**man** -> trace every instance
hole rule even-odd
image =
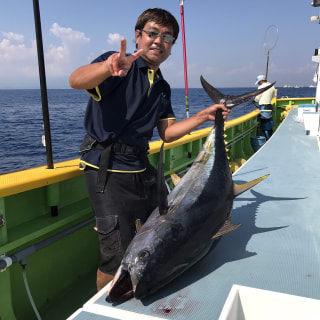
[[[162,9],[149,9],[140,14],[135,27],[135,37],[137,52],[126,56],[126,40],[122,38],[119,52],[108,52],[103,54],[88,65],[80,67],[71,74],[69,81],[72,88],[87,90],[90,95],[84,122],[87,133],[81,148],[81,163],[85,170],[85,176],[91,205],[95,214],[100,247],[101,260],[97,273],[97,290],[101,289],[111,280],[119,265],[125,251],[136,231],[135,223],[139,220],[143,223],[157,205],[155,169],[149,164],[147,156],[148,143],[152,137],[154,128],[157,127],[159,135],[164,142],[171,142],[185,135],[206,121],[213,121],[217,110],[222,109],[225,120],[229,112],[224,105],[214,105],[185,120],[176,122],[171,103],[171,89],[163,77],[159,65],[169,57],[173,45],[178,36],[179,26],[175,18],[168,12]]]
[[[267,140],[269,139],[273,132],[273,127],[274,123],[272,119],[273,115],[273,111],[272,107],[271,102],[274,97],[276,97],[276,91],[273,85],[271,88],[265,91],[261,94],[255,97],[254,101],[259,103],[260,115],[261,123],[261,127]],[[256,81],[255,85],[258,85],[258,89],[264,88],[270,84],[264,75],[258,75],[256,79]]]

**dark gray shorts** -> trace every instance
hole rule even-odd
[[[103,273],[114,274],[119,266],[125,251],[136,232],[136,227],[135,223],[138,218],[143,224],[157,205],[157,195],[156,180],[154,176],[156,169],[152,174],[153,178],[150,180],[150,176],[147,172],[137,173],[124,173],[108,172],[107,181],[104,193],[96,193],[96,186],[98,170],[88,167],[85,169],[85,176],[91,205],[96,217],[96,223],[99,239],[101,260],[99,268]]]

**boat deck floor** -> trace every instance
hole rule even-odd
[[[270,173],[268,178],[250,190],[237,197],[234,202],[234,206],[231,218],[232,223],[242,225],[236,230],[223,236],[217,243],[214,249],[202,260],[169,285],[143,301],[132,299],[116,306],[105,303],[105,289],[99,292],[80,309],[73,314],[69,319],[200,319],[218,319],[231,289],[234,284],[315,299],[320,299],[320,159],[320,155],[317,136],[307,136],[303,124],[294,121],[298,109],[293,109],[277,131],[261,149],[234,174],[234,181],[239,184]]]

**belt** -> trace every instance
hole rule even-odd
[[[140,156],[145,163],[147,160],[147,148],[140,147],[122,144],[115,142],[110,144],[105,147],[99,143],[93,146],[98,149],[102,149],[97,179],[96,192],[99,193],[104,193],[105,186],[107,179],[107,172],[109,165],[110,157],[111,153],[121,153],[131,155],[135,155]]]
[[[96,193],[104,193],[104,190],[107,179],[107,172],[109,165],[110,157],[111,153],[121,153],[129,155],[134,155],[139,156],[147,167],[150,165],[148,159],[147,155],[148,147],[142,147],[129,145],[116,142],[108,141],[102,142],[98,142],[93,138],[90,135],[86,134],[84,138],[79,151],[83,154],[93,149],[97,149],[102,150],[99,167],[97,180]]]

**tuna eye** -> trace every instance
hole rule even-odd
[[[139,259],[142,260],[143,260],[149,256],[151,254],[146,250],[144,250],[140,252],[139,255]]]

